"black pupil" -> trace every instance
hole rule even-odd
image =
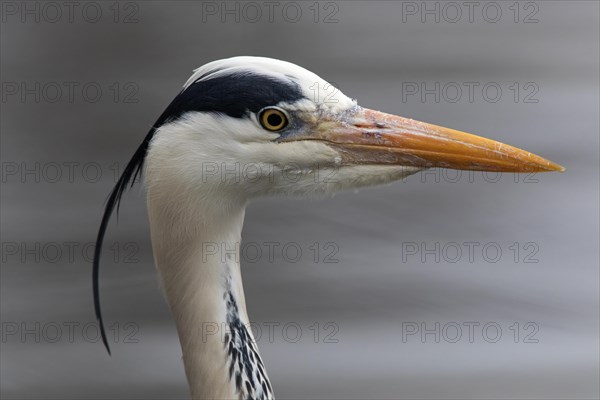
[[[267,116],[267,121],[270,126],[272,126],[277,127],[281,125],[283,121],[281,115],[275,113],[271,113],[271,114]]]

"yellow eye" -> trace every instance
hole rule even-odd
[[[270,131],[277,131],[281,130],[287,126],[289,121],[287,116],[285,112],[280,109],[271,107],[270,108],[266,108],[260,111],[259,116],[259,121],[262,127]]]

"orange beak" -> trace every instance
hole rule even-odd
[[[317,140],[324,141],[342,153],[345,162],[351,164],[397,165],[426,168],[435,167],[465,170],[509,172],[539,172],[558,171],[563,172],[565,168],[548,160],[526,151],[492,140],[459,131],[359,107],[351,113],[345,114],[340,118],[332,119],[325,118],[318,121],[318,128],[306,137],[296,137],[295,140]]]

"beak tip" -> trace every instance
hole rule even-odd
[[[558,172],[562,173],[566,171],[566,168],[558,164],[552,163],[549,165],[548,172]]]

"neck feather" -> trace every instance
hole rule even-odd
[[[245,205],[214,209],[199,205],[181,204],[174,200],[175,196],[159,195],[148,190],[148,206],[154,256],[165,296],[175,320],[182,349],[185,369],[193,399],[260,399],[273,397],[271,386],[250,329],[246,308],[239,262],[239,250],[245,209]]]

